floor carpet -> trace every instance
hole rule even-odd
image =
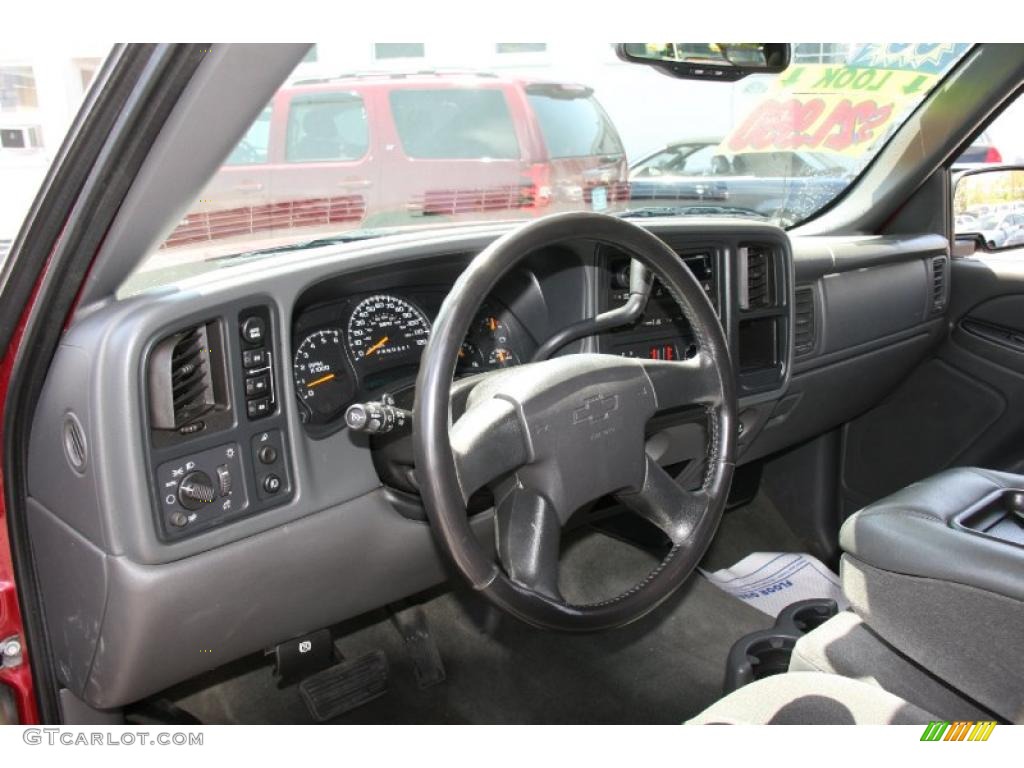
[[[729,596],[696,575],[669,600],[650,615],[621,630],[589,635],[564,635],[537,630],[495,612],[479,596],[459,589],[427,596],[403,609],[424,611],[445,666],[446,681],[421,690],[400,637],[383,610],[337,627],[337,649],[350,659],[381,649],[388,658],[390,683],[387,693],[336,720],[344,723],[679,723],[699,712],[720,696],[727,651],[740,636],[772,624],[768,617]],[[278,687],[268,660],[251,656],[179,687],[167,695],[181,707],[207,723],[310,722],[296,686]],[[648,551],[587,528],[566,543],[562,563],[562,589],[567,598],[578,603],[609,597],[638,581],[657,561]],[[721,568],[756,550],[790,551],[797,540],[769,501],[759,496],[753,503],[727,513],[703,567]]]

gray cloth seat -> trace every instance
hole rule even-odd
[[[852,607],[870,629],[892,647],[967,698],[1006,721],[1024,723],[1024,668],[1019,661],[1024,633],[1024,548],[1011,537],[1018,528],[1011,522],[1009,539],[960,528],[957,522],[969,511],[974,514],[1000,501],[1004,494],[1024,491],[1024,476],[976,468],[954,468],[913,484],[862,509],[847,520],[839,533],[843,553],[840,568],[843,590]]]
[[[944,721],[993,720],[993,714],[969,700],[885,643],[852,611],[843,611],[797,640],[789,665],[789,671],[822,672],[867,682],[914,703]]]
[[[928,723],[939,718],[875,685],[823,672],[789,672],[753,682],[724,697],[691,720],[687,724],[854,724],[861,725],[898,724],[907,725]]]

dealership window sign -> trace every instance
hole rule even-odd
[[[949,65],[966,51],[967,44],[874,44],[856,49],[847,63],[795,65],[779,75],[767,95],[725,140],[722,149],[728,154],[804,150],[860,157],[886,135],[895,120],[919,102]]]

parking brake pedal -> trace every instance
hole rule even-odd
[[[325,722],[336,718],[384,694],[388,687],[388,665],[386,655],[380,650],[371,652],[353,660],[344,661],[307,678],[299,684],[299,692],[311,715],[318,722]]]
[[[287,686],[327,668],[336,663],[339,659],[329,629],[324,629],[280,643],[267,653],[274,658],[274,672],[281,686]]]

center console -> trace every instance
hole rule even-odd
[[[1024,719],[1024,668],[1020,663],[1024,634],[1024,476],[975,468],[955,468],[914,484],[859,511],[845,522],[839,537],[844,552],[841,571],[844,591],[865,623],[891,646],[987,709],[1013,723]]]

